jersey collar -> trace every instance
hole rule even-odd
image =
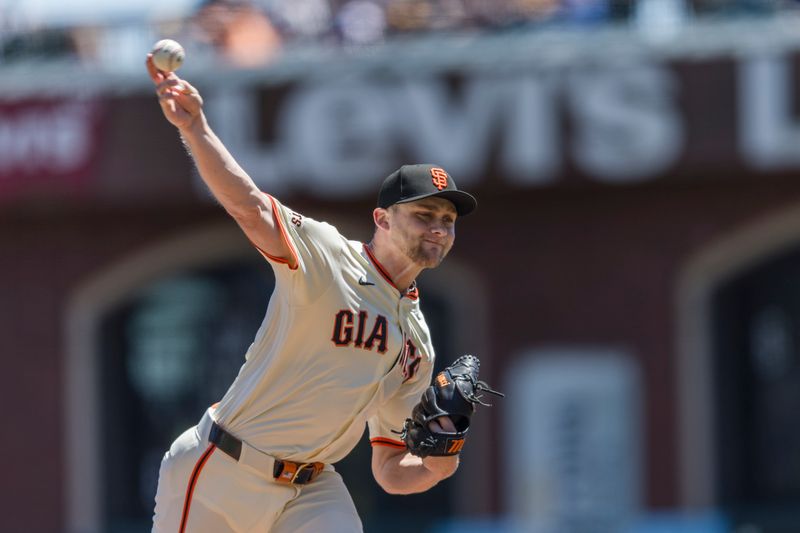
[[[406,289],[404,293],[397,287],[385,269],[373,254],[369,246],[365,243],[363,246],[364,251],[369,259],[383,278],[403,296],[407,297],[412,300],[417,300],[419,297],[419,292],[417,286],[416,280],[412,281],[411,285]]]

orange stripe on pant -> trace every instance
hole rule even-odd
[[[196,463],[189,481],[185,498],[180,525],[179,533],[184,533],[188,519],[193,493],[201,471],[213,452],[216,448],[215,444],[210,444],[206,450]]]

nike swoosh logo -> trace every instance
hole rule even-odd
[[[359,285],[366,286],[373,286],[376,284],[375,283],[367,281],[367,279],[366,278],[362,276],[358,281]]]

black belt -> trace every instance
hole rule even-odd
[[[220,427],[216,422],[212,422],[212,426],[210,432],[208,440],[216,445],[217,448],[224,452],[238,462],[241,456],[242,442]]]
[[[274,479],[279,482],[303,485],[309,483],[324,469],[324,463],[298,463],[284,460],[274,459],[274,465],[272,474]],[[238,462],[241,456],[242,446],[242,441],[226,431],[215,422],[213,422],[208,438],[209,442]]]

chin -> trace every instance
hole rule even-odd
[[[440,255],[430,256],[421,256],[417,262],[421,266],[425,268],[434,268],[439,266],[442,262],[444,260],[445,254]]]
[[[430,260],[428,261],[422,261],[417,263],[420,267],[430,269],[438,267],[441,263],[443,261],[439,260]]]
[[[440,265],[447,254],[449,250],[444,250],[441,248],[434,246],[426,248],[423,244],[411,250],[407,254],[410,259],[419,266],[423,268],[434,268]]]

